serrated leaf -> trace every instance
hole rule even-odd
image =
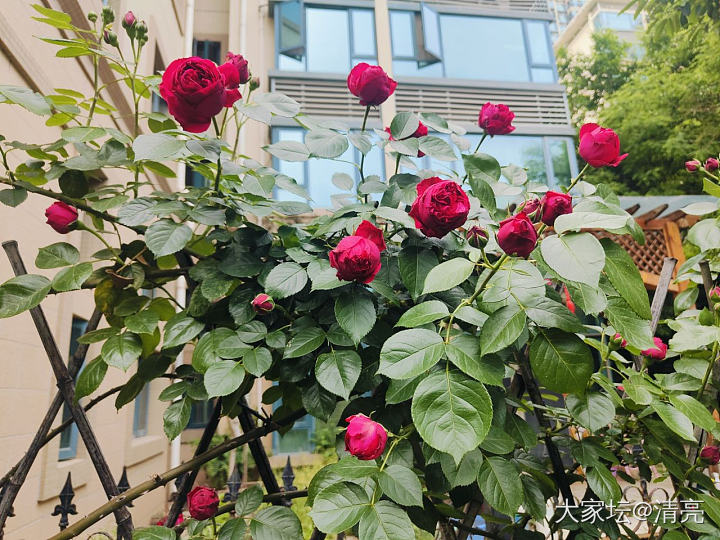
[[[423,329],[412,329],[398,332],[384,342],[380,355],[380,362],[378,372],[393,379],[405,379],[412,378],[428,370],[438,362],[444,352],[444,344],[442,339],[437,333]]]
[[[153,253],[157,257],[173,254],[183,249],[192,238],[192,230],[187,226],[181,223],[177,223],[168,219],[164,219],[151,224],[146,231],[145,240],[148,247]]]
[[[271,296],[278,299],[285,298],[293,295],[299,292],[305,287],[308,277],[307,272],[300,266],[294,263],[282,263],[271,270],[266,279],[265,284],[266,292]]]
[[[325,353],[318,356],[315,366],[315,372],[318,383],[331,392],[345,399],[349,398],[351,392],[359,378],[362,368],[362,361],[359,355],[355,351],[349,350],[342,350],[332,349],[329,353]]]
[[[540,382],[550,390],[562,393],[583,392],[594,370],[594,362],[589,347],[579,338],[573,334],[565,333],[558,330],[540,330],[530,345],[530,360],[534,374]]]
[[[467,280],[473,272],[476,264],[465,258],[453,258],[438,265],[432,268],[425,278],[422,294],[427,294],[444,291],[448,290],[461,284]]]
[[[375,324],[376,318],[376,314],[373,301],[370,296],[356,292],[342,294],[336,299],[334,308],[336,319],[341,327],[353,340],[358,345],[364,336],[368,334]]]
[[[513,516],[523,502],[524,498],[523,489],[518,468],[512,461],[499,457],[490,457],[483,462],[478,475],[478,485],[484,497],[493,508],[502,513]]]
[[[76,247],[66,242],[58,242],[42,248],[38,252],[35,263],[38,268],[47,269],[57,268],[75,264],[79,261],[80,253]]]

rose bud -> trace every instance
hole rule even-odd
[[[263,314],[271,312],[275,306],[274,300],[268,295],[263,293],[258,295],[252,300],[251,304],[254,311],[259,314]]]
[[[474,226],[467,230],[466,234],[466,238],[471,246],[480,249],[484,248],[487,244],[488,240],[488,235],[485,229],[478,226]]]
[[[137,37],[142,40],[147,41],[146,37],[147,37],[148,28],[145,22],[141,21],[136,24],[135,28]]]
[[[347,418],[348,425],[345,436],[345,449],[360,460],[372,460],[377,458],[383,454],[387,440],[387,432],[383,426],[362,414],[357,414]]]
[[[558,216],[572,212],[572,199],[571,195],[552,191],[548,191],[544,196],[541,202],[542,210],[541,221],[548,226],[552,226]]]
[[[697,160],[690,160],[685,162],[685,167],[688,172],[696,172],[702,164]]]
[[[59,201],[54,203],[46,209],[45,214],[48,224],[56,231],[62,234],[66,234],[75,228],[78,218],[78,211],[73,207],[63,202]]]
[[[177,526],[184,522],[184,517],[182,513],[180,514],[179,514],[175,524],[174,526]],[[165,516],[165,517],[158,521],[156,523],[157,526],[166,526],[167,516]]]
[[[250,74],[248,66],[248,62],[241,54],[233,54],[232,52],[228,52],[226,56],[225,63],[220,67],[221,73],[223,70],[223,66],[228,65],[228,64],[234,67],[237,71],[237,73],[239,84],[246,84],[250,79]]]
[[[720,287],[714,287],[710,292],[709,297],[711,301],[716,303],[720,301]]]
[[[249,83],[249,87],[250,91],[254,91],[260,87],[260,82],[259,77],[254,77],[250,79]]]
[[[498,244],[505,253],[509,255],[517,255],[526,259],[534,249],[537,243],[537,233],[532,223],[524,213],[520,213],[502,221],[497,235],[497,240]]]
[[[194,519],[201,520],[207,519],[213,517],[217,511],[219,504],[219,499],[215,490],[204,486],[197,486],[187,495],[187,505],[189,513]]]
[[[626,347],[627,343],[627,342],[622,336],[620,333],[616,333],[609,341],[610,345],[614,346],[616,348],[622,348]]]
[[[530,221],[536,222],[539,214],[538,210],[541,206],[541,201],[537,198],[532,198],[522,204],[518,210],[518,213],[522,212],[528,216],[532,220]]]
[[[111,31],[105,30],[103,34],[103,38],[104,42],[111,46],[116,47],[118,46],[118,39],[117,35],[113,32]]]
[[[115,14],[113,9],[109,6],[104,6],[101,13],[103,22],[106,25],[111,24],[115,19]]]
[[[720,461],[720,449],[716,446],[705,446],[701,451],[699,456],[701,460],[705,463],[709,465],[717,465]]]
[[[412,138],[419,138],[428,135],[428,127],[421,122],[419,122],[418,128],[410,135],[400,140],[406,140]],[[395,140],[391,133],[391,129],[387,126],[385,130],[389,135],[389,140],[391,141]],[[417,157],[421,157],[425,156],[425,153],[418,149]]]
[[[412,205],[409,215],[414,218],[416,227],[429,237],[441,238],[453,230],[461,226],[466,222],[470,207],[470,203],[467,195],[459,184],[453,181],[443,180],[437,177],[431,177],[423,180],[416,187],[418,195]]]
[[[91,11],[87,13],[87,17],[90,22],[96,22],[98,17],[97,13],[93,11]]]
[[[720,162],[715,158],[711,157],[706,160],[706,161],[704,166],[707,171],[711,172],[717,170],[720,166]]]
[[[569,311],[574,314],[576,313],[576,307],[571,297],[567,286],[563,284],[563,288],[562,295],[564,302]]]
[[[238,89],[239,84],[245,84],[249,79],[248,62],[244,59],[242,55],[238,55],[228,52],[225,63],[219,66],[219,70],[224,80],[226,89],[225,100],[225,106],[230,107],[242,97]]]
[[[365,106],[376,106],[381,104],[387,100],[389,96],[393,94],[397,86],[397,82],[390,78],[384,70],[379,66],[372,66],[364,62],[356,65],[349,74],[347,80],[347,87],[352,94],[360,98],[360,105]]]
[[[168,105],[170,114],[179,122],[184,130],[195,133],[201,133],[208,129],[213,117],[222,110],[226,102],[226,87],[225,80],[214,62],[197,57],[176,59],[172,62],[163,74],[159,89],[161,95]]]
[[[515,116],[507,106],[503,104],[495,104],[488,102],[483,105],[478,117],[478,126],[484,130],[486,134],[493,136],[496,135],[503,135],[508,134],[516,129],[512,126],[512,122]]]
[[[358,227],[353,235],[343,238],[338,244],[336,248],[329,252],[330,265],[337,270],[337,278],[346,281],[356,281],[367,284],[375,278],[381,267],[380,253],[386,249],[382,231],[365,219]]]
[[[668,347],[660,338],[654,336],[653,340],[655,344],[655,348],[651,348],[641,351],[642,354],[647,357],[656,360],[663,360],[666,355]]]
[[[620,143],[617,134],[611,129],[602,127],[597,124],[591,123],[587,123],[580,128],[579,135],[580,140],[578,154],[591,166],[597,168],[605,166],[618,166],[621,161],[626,158],[628,154],[620,155]]]
[[[121,24],[122,24],[123,28],[128,29],[134,26],[136,22],[136,18],[133,12],[132,11],[128,11],[123,17]]]

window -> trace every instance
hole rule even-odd
[[[620,13],[608,11],[599,11],[594,18],[594,24],[597,29],[603,29],[605,28],[618,31],[632,31],[640,26],[640,21],[636,21],[631,13]]]
[[[423,4],[421,12],[392,10],[390,18],[393,58],[393,71],[397,75],[526,82],[555,82],[556,77],[547,21],[471,16],[437,13]],[[467,36],[474,36],[470,51]],[[484,54],[477,51],[493,51],[492,54]]]
[[[305,162],[287,162],[274,159],[274,167],[280,172],[289,176],[294,179],[309,192],[312,206],[323,208],[330,208],[337,205],[333,203],[333,196],[340,196],[348,193],[335,186],[332,182],[332,176],[336,173],[346,173],[354,179],[356,184],[360,181],[359,171],[351,163],[360,163],[361,154],[351,144],[347,151],[337,159],[342,161],[335,161],[327,159],[311,159]],[[364,166],[364,173],[366,177],[372,175],[384,176],[384,161],[382,153],[377,147],[373,147],[370,153],[366,156]],[[277,127],[272,129],[272,142],[287,140],[302,142],[304,131],[300,128]],[[299,196],[278,189],[276,196],[280,200],[303,200]]]
[[[197,56],[206,59],[212,60],[217,64],[221,64],[221,42],[210,40],[201,40],[193,39],[193,56]]]
[[[303,452],[312,452],[315,447],[313,440],[315,429],[315,418],[310,415],[307,415],[296,421],[291,429],[283,435],[279,435],[276,431],[273,435],[272,449],[274,454],[287,454]]]
[[[300,1],[278,3],[276,7],[277,67],[282,70],[334,73],[346,74],[356,64],[364,61],[370,63],[376,62],[376,47],[373,9],[359,9],[331,8],[315,6],[304,7]]]
[[[148,432],[149,403],[150,397],[150,383],[147,382],[135,399],[134,415],[133,420],[133,436],[137,438],[147,436]]]
[[[200,188],[207,187],[209,183],[208,179],[199,172],[193,169],[188,165],[185,170],[185,183],[186,187],[193,187]]]
[[[77,456],[78,427],[73,423],[61,432],[60,438],[59,453],[58,459],[61,461],[73,459]],[[70,343],[68,360],[74,356],[78,346],[78,339],[84,334],[87,327],[87,320],[73,315],[72,321]],[[63,404],[62,423],[72,418],[72,414],[67,404]]]
[[[185,429],[202,429],[207,425],[212,415],[214,404],[212,400],[206,401],[192,401],[190,419]]]

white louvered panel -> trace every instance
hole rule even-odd
[[[273,90],[287,95],[300,103],[302,112],[309,115],[330,116],[352,116],[362,118],[366,108],[359,105],[358,99],[349,92],[345,80],[327,80],[284,78],[273,78],[272,83]],[[370,118],[379,118],[379,112],[376,108],[370,111]]]
[[[535,12],[549,12],[547,0],[429,0],[428,4],[434,4],[463,6],[481,8],[487,8],[508,11]]]

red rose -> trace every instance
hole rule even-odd
[[[654,336],[653,340],[655,344],[655,348],[651,348],[641,351],[643,355],[656,360],[663,360],[666,355],[668,347],[660,338]]]
[[[720,166],[720,162],[719,160],[713,157],[709,157],[706,161],[704,166],[706,170],[711,172],[717,170]]]
[[[685,162],[685,167],[688,172],[696,172],[701,165],[701,163],[697,160],[690,160]]]
[[[225,107],[231,107],[238,100],[242,97],[238,89],[239,84],[244,84],[248,82],[250,78],[248,67],[248,63],[242,55],[236,55],[231,52],[228,52],[225,63],[219,66],[219,70],[224,79],[226,91],[225,98]]]
[[[377,458],[382,455],[387,441],[387,432],[383,426],[362,414],[357,414],[347,418],[348,426],[345,436],[345,446],[347,451],[361,460],[372,460]]]
[[[347,79],[347,84],[348,88],[353,95],[360,98],[360,104],[364,106],[376,106],[381,104],[387,100],[389,96],[393,94],[397,86],[397,82],[390,78],[384,70],[379,66],[372,66],[364,62],[356,65],[351,71]]]
[[[204,486],[197,486],[187,495],[187,504],[189,513],[194,519],[201,520],[207,519],[214,516],[217,511],[219,504],[219,499],[215,490]]]
[[[478,118],[478,126],[491,136],[508,134],[515,130],[515,127],[511,125],[515,115],[505,104],[495,104],[488,102],[483,105]]]
[[[716,446],[705,446],[700,453],[700,457],[703,461],[709,465],[717,465],[720,461],[720,449]]]
[[[417,186],[418,196],[412,205],[409,215],[414,218],[416,227],[429,237],[441,238],[454,229],[464,224],[467,219],[470,207],[469,199],[459,184],[453,181],[442,180],[437,177],[432,177],[422,180]]]
[[[580,128],[579,135],[579,154],[590,166],[595,167],[611,166],[616,167],[628,154],[619,155],[620,149],[620,143],[617,134],[611,129],[602,127],[597,124],[591,123],[587,123]]]
[[[329,252],[330,265],[337,270],[338,279],[348,281],[356,281],[367,284],[373,280],[381,268],[380,253],[386,249],[382,231],[365,219],[358,227],[355,234],[344,238],[339,242],[336,248]]]
[[[73,230],[78,218],[78,211],[73,207],[63,202],[59,201],[54,203],[46,209],[45,214],[48,223],[55,231],[62,234],[66,234]]]
[[[521,212],[516,215],[508,218],[502,221],[497,235],[497,241],[502,250],[509,255],[516,255],[524,258],[528,257],[535,247],[537,242],[537,233],[532,223],[524,213]]]
[[[161,95],[168,104],[169,112],[181,125],[184,130],[195,133],[203,132],[208,129],[213,117],[221,111],[226,102],[226,81],[214,62],[197,57],[175,59],[167,68],[163,75],[159,88]]]
[[[400,140],[406,140],[410,138],[419,138],[428,135],[428,127],[421,122],[420,121],[418,127],[414,133]],[[385,130],[389,135],[389,141],[395,140],[391,133],[390,127],[386,127]],[[418,149],[417,157],[421,157],[425,156],[425,153]]]
[[[257,295],[252,301],[251,303],[253,310],[257,313],[262,314],[271,312],[274,309],[275,305],[273,298],[266,294],[262,293]]]
[[[541,202],[542,208],[542,212],[541,221],[547,225],[552,226],[558,216],[572,212],[572,197],[568,194],[561,193],[552,191],[548,191],[544,196]]]
[[[182,513],[180,514],[179,514],[174,526],[177,526],[184,522],[184,517]],[[167,516],[165,516],[165,517],[158,521],[156,523],[157,526],[166,526]]]

